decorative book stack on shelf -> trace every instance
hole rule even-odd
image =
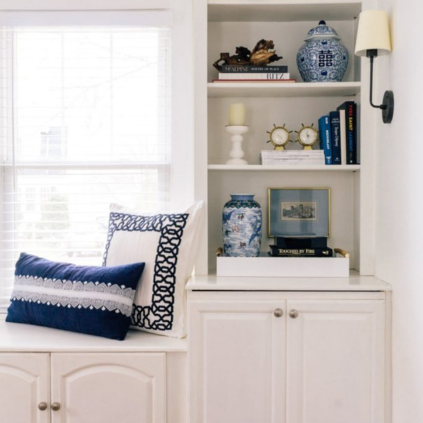
[[[252,78],[248,77],[238,78],[234,78],[222,79],[219,74],[219,79],[215,79],[211,82],[216,83],[243,83],[247,82],[260,83],[296,83],[296,79],[290,79],[288,74],[268,74],[260,78]],[[287,77],[284,76],[287,75]]]
[[[287,66],[250,66],[224,65],[219,72],[217,79],[213,79],[213,83],[220,82],[272,82],[295,83],[295,79],[290,78],[290,74]]]
[[[270,245],[270,250],[268,255],[274,257],[333,257],[333,250],[327,246],[327,237],[303,238],[297,238],[275,237],[275,245]]]
[[[322,116],[319,120],[320,148],[324,151],[326,165],[354,165],[359,164],[359,153],[358,149],[359,145],[358,139],[357,104],[353,101],[346,101],[339,106],[336,111],[332,111],[327,115]]]
[[[337,253],[341,254],[341,257],[325,257],[309,256],[300,257],[296,256],[282,257],[277,258],[264,254],[254,258],[248,257],[222,257],[220,248],[217,253],[217,269],[216,273],[218,277],[348,277],[350,261],[348,256],[343,255],[343,250],[336,249]]]
[[[213,82],[237,82],[241,81],[246,82],[295,82],[295,80],[290,78],[288,71],[288,66],[284,65],[280,66],[270,64],[283,58],[276,54],[273,41],[262,39],[257,43],[252,51],[245,47],[240,46],[236,48],[236,54],[232,56],[228,53],[221,53],[220,58],[212,65],[218,70],[219,74],[217,79],[213,79]]]
[[[286,150],[282,151],[276,150],[261,150],[261,161],[262,165],[324,165],[325,161],[324,150]]]
[[[270,251],[267,255],[274,257],[333,257],[333,250],[329,248],[279,248],[278,246],[274,246],[270,245]]]
[[[244,81],[258,81],[256,82],[265,81],[290,81],[290,76],[287,66],[251,66],[223,65],[220,70],[217,81],[235,81],[239,80]]]

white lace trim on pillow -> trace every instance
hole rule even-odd
[[[133,299],[135,292],[133,289],[108,283],[72,281],[17,275],[15,279],[14,289],[12,295],[12,300],[19,300],[33,302],[50,305],[66,307],[97,309],[119,312],[127,316],[131,316],[132,310]]]

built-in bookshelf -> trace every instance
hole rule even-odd
[[[363,7],[363,1],[309,0],[273,0],[267,1],[235,0],[201,0],[195,10],[197,21],[196,51],[201,52],[196,73],[196,117],[197,197],[202,197],[208,202],[207,239],[203,247],[203,264],[212,273],[215,266],[215,251],[221,244],[221,209],[231,193],[252,193],[263,208],[264,223],[262,250],[266,252],[272,240],[266,237],[267,217],[267,187],[330,187],[332,192],[332,237],[328,243],[334,247],[340,247],[351,253],[351,266],[362,274],[373,274],[373,233],[371,226],[374,216],[374,182],[371,164],[374,159],[371,139],[372,123],[366,112],[368,106],[360,97],[367,98],[367,71],[362,70],[359,58],[353,56],[358,15]],[[260,150],[271,149],[267,132],[275,125],[285,124],[290,131],[298,130],[302,124],[317,126],[319,117],[333,110],[349,99],[358,104],[361,164],[338,166],[309,165],[293,166],[280,165],[264,166],[259,163]],[[343,81],[335,83],[303,83],[296,65],[296,54],[309,29],[317,25],[322,18],[337,31],[350,54],[350,63]],[[291,76],[297,83],[223,82],[211,82],[219,76],[213,65],[223,51],[234,54],[236,45],[251,48],[262,38],[274,40],[276,52],[284,58],[274,65],[287,65]],[[249,130],[244,137],[243,148],[248,165],[237,166],[224,164],[229,159],[230,139],[225,127],[228,123],[229,104],[242,101],[246,105]],[[292,143],[287,149],[299,149],[300,145]]]

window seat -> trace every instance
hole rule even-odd
[[[124,341],[119,341],[88,335],[64,331],[55,329],[23,324],[5,322],[5,315],[0,318],[0,352],[112,352],[187,352],[187,340],[171,338],[147,333],[131,329]]]

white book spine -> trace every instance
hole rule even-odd
[[[305,152],[299,151],[282,152],[274,151],[276,152],[270,151],[266,151],[262,152],[263,155],[272,156],[288,157],[293,155],[304,156],[317,156],[324,155],[324,152],[321,150],[319,150],[314,152],[310,151],[303,151]]]
[[[265,158],[278,159],[283,159],[302,158],[314,158],[312,159],[321,158],[325,156],[323,155],[286,155],[288,156],[270,155],[264,154],[261,156]]]
[[[286,80],[290,79],[290,73],[229,73],[231,74],[225,73],[219,73],[219,79],[228,80]]]
[[[325,159],[323,158],[308,158],[294,157],[289,159],[285,159],[271,158],[262,157],[262,160],[272,161],[277,162],[281,162],[300,161],[320,161]]]
[[[325,164],[324,160],[300,160],[282,161],[262,160],[262,164],[265,165],[284,165],[301,164],[305,165],[312,164],[321,165],[325,165]]]
[[[266,158],[278,159],[301,158],[324,158],[324,153],[321,149],[316,151],[289,151],[291,152],[285,151],[261,151],[261,157]]]

